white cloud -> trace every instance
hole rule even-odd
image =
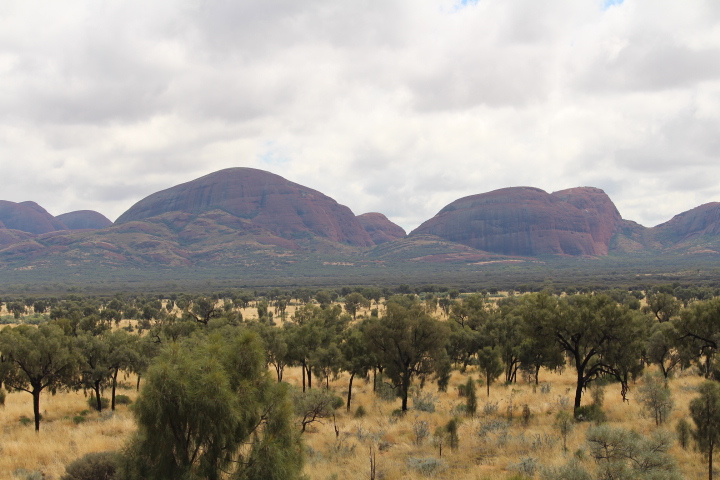
[[[34,200],[55,214],[78,209],[96,209],[114,219],[145,195],[232,165],[263,168],[327,194],[359,213],[380,210],[409,231],[456,198],[508,186],[529,185],[549,191],[584,185],[606,189],[624,217],[651,226],[699,204],[720,199],[719,137],[720,111],[720,8],[715,0],[627,0],[623,2],[560,0],[549,6],[535,0],[480,0],[460,3],[454,0],[346,2],[327,1],[125,0],[9,1],[0,5],[0,162],[4,176],[2,198],[13,201]]]

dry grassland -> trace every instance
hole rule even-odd
[[[435,397],[435,412],[413,410],[413,400],[409,402],[410,410],[402,417],[393,414],[400,406],[400,400],[384,401],[374,395],[371,383],[356,379],[353,386],[352,410],[348,414],[343,406],[337,413],[334,423],[332,418],[309,426],[303,438],[308,448],[305,471],[311,480],[370,479],[372,457],[376,465],[376,478],[388,480],[427,478],[462,480],[497,480],[509,478],[518,473],[517,466],[523,459],[533,458],[541,465],[561,465],[585,449],[585,433],[590,424],[578,422],[568,438],[568,453],[563,453],[561,436],[553,425],[556,413],[562,409],[571,411],[575,385],[575,371],[568,367],[563,374],[543,371],[540,375],[540,387],[521,380],[511,385],[494,384],[487,398],[484,386],[478,386],[478,414],[473,418],[465,417],[459,408],[466,400],[458,395],[458,387],[466,383],[468,375],[477,379],[479,375],[471,369],[465,374],[454,372],[447,392],[438,392],[435,384],[428,382],[422,391],[417,385],[414,392]],[[68,463],[86,453],[120,449],[135,429],[131,411],[125,406],[118,406],[116,412],[86,413],[84,422],[76,423],[73,418],[90,409],[82,392],[43,393],[41,397],[42,422],[40,433],[35,433],[32,424],[22,425],[20,417],[32,418],[32,398],[27,392],[8,393],[4,408],[0,408],[0,479],[24,479],[36,472],[45,475],[30,478],[59,479]],[[605,386],[604,410],[610,425],[632,429],[647,435],[656,429],[653,420],[646,416],[636,397],[637,385],[631,385],[630,402],[622,402],[618,386]],[[696,375],[681,375],[669,382],[675,407],[665,428],[673,430],[678,419],[688,416],[688,403],[696,396],[695,387],[703,381]],[[706,465],[700,454],[692,450],[685,451],[676,444],[671,451],[685,478],[706,478]],[[459,447],[455,452],[444,444],[441,457],[433,436],[436,427],[444,426],[453,416],[459,419]],[[342,375],[329,384],[338,396],[347,397],[348,375]],[[124,380],[118,393],[136,399],[135,376]],[[302,377],[299,368],[287,368],[284,380],[299,386]],[[427,421],[429,436],[418,443],[415,428]],[[424,474],[417,466],[425,462],[435,462],[438,468]],[[256,317],[256,308],[248,308],[241,311],[246,321]],[[522,414],[524,405],[528,406],[531,415],[526,425]],[[359,418],[354,415],[360,405],[368,414]],[[289,305],[285,317],[290,319],[296,307]],[[486,405],[496,406],[496,412],[487,413]],[[593,462],[585,455],[584,463],[590,468]],[[589,403],[590,395],[586,394],[582,404]],[[512,418],[507,414],[512,405]],[[282,323],[277,314],[275,323]]]
[[[352,410],[347,414],[344,407],[337,413],[336,422],[340,434],[336,437],[332,418],[311,425],[303,436],[308,449],[306,472],[312,480],[370,479],[370,455],[375,452],[377,479],[403,479],[430,478],[467,480],[508,478],[518,472],[514,467],[524,458],[535,458],[539,464],[560,465],[583,448],[587,423],[578,423],[568,439],[568,454],[563,454],[561,437],[553,426],[555,414],[561,409],[570,409],[574,386],[573,371],[568,369],[563,375],[541,372],[541,384],[549,385],[549,391],[521,381],[517,384],[492,386],[490,398],[486,397],[484,388],[478,388],[478,414],[471,419],[458,412],[460,445],[456,452],[444,445],[439,468],[425,476],[410,463],[431,459],[440,460],[439,451],[432,438],[435,427],[447,424],[465,399],[458,396],[457,386],[465,383],[467,376],[455,371],[447,393],[438,392],[434,384],[428,384],[421,393],[436,396],[434,414],[411,409],[403,418],[392,414],[399,407],[399,401],[384,402],[373,395],[371,382],[355,381]],[[77,424],[72,419],[88,408],[86,397],[80,392],[67,392],[54,395],[43,393],[41,403],[43,418],[40,432],[36,434],[31,425],[23,425],[19,420],[21,416],[32,417],[30,394],[10,393],[0,413],[1,438],[0,479],[24,479],[34,472],[42,472],[46,479],[57,479],[64,473],[64,465],[88,452],[118,450],[135,428],[131,412],[123,405],[112,415],[108,412],[85,414],[87,421]],[[657,428],[632,395],[629,403],[622,403],[617,386],[606,386],[604,409],[611,425],[634,429],[645,435]],[[671,381],[675,409],[666,427],[672,429],[677,421],[688,413],[688,402],[695,396],[694,389],[702,380],[696,376],[682,376]],[[676,444],[671,451],[686,478],[705,478],[706,468],[700,454],[691,450],[685,451]],[[430,436],[418,445],[413,426],[423,421],[428,423]],[[337,394],[344,396],[348,378],[342,377],[330,384]],[[300,369],[288,369],[286,378],[290,383],[300,384]],[[119,392],[135,399],[132,377]],[[497,404],[497,412],[490,414],[482,413],[485,403]],[[522,414],[524,404],[529,406],[531,416],[526,426]],[[367,412],[366,416],[357,419],[353,414],[361,404]],[[508,407],[513,404],[513,419],[507,428]]]

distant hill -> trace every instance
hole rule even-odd
[[[408,235],[381,213],[373,212],[355,216],[351,210],[322,193],[259,169],[235,168],[215,172],[192,181],[152,194],[131,207],[114,223],[99,213],[87,209],[54,217],[36,203],[0,201],[0,269],[87,268],[137,269],[152,272],[152,268],[228,267],[257,276],[282,274],[294,265],[315,265],[297,268],[296,274],[313,276],[355,267],[358,276],[371,269],[402,268],[436,272],[466,267],[473,271],[497,264],[513,269],[573,258],[593,259],[616,258],[622,263],[641,260],[647,264],[681,264],[687,256],[720,254],[720,202],[702,205],[651,229],[622,218],[610,198],[600,188],[580,187],[549,193],[533,187],[512,187],[465,197],[450,203]]]
[[[602,190],[588,187],[565,190],[551,194],[537,188],[525,187],[514,187],[462,198],[447,205],[438,214],[415,229],[410,235],[430,234],[481,250],[508,255],[532,256],[552,254],[571,255],[607,255],[610,241],[617,231],[622,218],[612,202]]]
[[[110,226],[113,222],[99,212],[88,210],[80,210],[59,215],[55,218],[67,226],[68,229],[72,230],[95,229],[102,229]]]
[[[36,234],[41,234],[61,230],[66,230],[68,227],[58,220],[34,202],[24,202],[18,203],[0,200],[0,221],[5,228],[25,232]]]
[[[389,220],[386,216],[381,213],[375,212],[371,212],[356,216],[362,226],[368,233],[375,244],[378,245],[386,242],[404,238],[406,234],[405,230]]]
[[[251,168],[231,168],[212,173],[195,180],[153,194],[138,202],[116,220],[116,224],[142,220],[172,212],[199,214],[218,209],[239,219],[246,220],[255,228],[261,228],[286,239],[296,239],[318,236],[334,242],[343,243],[359,247],[368,247],[375,244],[351,211],[331,198],[315,190],[289,181],[275,174]]]

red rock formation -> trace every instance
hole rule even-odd
[[[574,206],[582,211],[589,225],[594,244],[594,249],[597,255],[607,255],[611,239],[617,232],[622,221],[622,217],[612,201],[603,190],[591,187],[578,187],[551,193],[555,197]]]
[[[462,198],[446,206],[434,217],[424,223],[410,234],[431,234],[481,250],[509,255],[533,256],[547,254],[592,255],[607,255],[609,242],[618,227],[617,222],[622,221],[613,204],[601,190],[588,188],[570,189],[551,195],[540,189],[528,187],[514,187]]]
[[[391,241],[406,237],[406,232],[399,226],[390,221],[383,213],[371,212],[360,215],[356,217],[365,230],[366,230],[376,245]]]
[[[232,168],[219,171],[189,182],[153,194],[137,203],[117,219],[116,224],[145,219],[175,211],[196,214],[218,209],[238,217],[250,220],[254,224],[282,237],[296,239],[316,235],[334,241],[362,247],[373,246],[373,241],[348,208],[319,192],[287,180],[279,176],[260,170],[248,168]]]
[[[65,225],[47,212],[34,202],[26,202],[18,203],[0,200],[0,219],[6,228],[37,234],[39,234],[67,229]]]
[[[100,213],[92,210],[81,210],[67,213],[54,217],[66,225],[68,229],[72,230],[91,229],[101,229],[112,225],[112,221]]]
[[[650,229],[652,234],[658,236],[662,241],[674,243],[681,242],[705,235],[720,235],[720,202],[711,202],[674,216],[671,220]]]

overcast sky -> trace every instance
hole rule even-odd
[[[623,217],[651,227],[695,206],[720,199],[720,2],[716,0],[385,0],[353,1],[321,0],[1,0],[0,17],[0,199],[15,201],[34,200],[55,215],[78,209],[96,209],[113,220],[135,202],[152,193],[223,168],[241,166],[264,169],[327,194],[359,214],[378,210],[409,231],[457,198],[509,186],[534,186],[550,192],[577,186],[595,186],[608,192]]]

